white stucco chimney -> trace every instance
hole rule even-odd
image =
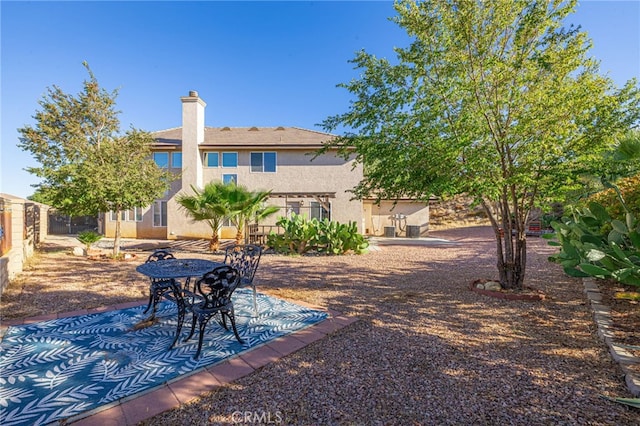
[[[190,91],[188,96],[181,97],[182,107],[182,188],[188,190],[192,184],[199,188],[203,188],[203,160],[199,152],[199,144],[204,142],[205,128],[205,110],[206,104],[203,100],[199,98],[197,91]]]

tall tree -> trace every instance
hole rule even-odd
[[[320,153],[337,146],[345,156],[355,155],[356,161],[364,164],[364,178],[354,190],[357,197],[375,196],[379,199],[410,196],[426,200],[432,195],[446,196],[467,192],[483,205],[496,234],[498,278],[504,288],[522,289],[526,270],[526,225],[530,211],[538,202],[555,198],[559,193],[579,184],[576,178],[583,172],[593,171],[593,164],[614,141],[615,135],[638,122],[640,100],[637,83],[631,80],[621,89],[616,88],[610,79],[599,74],[597,61],[587,56],[592,43],[580,28],[563,28],[563,21],[575,8],[576,0],[427,0],[418,2],[402,0],[394,4],[398,15],[392,19],[407,31],[411,41],[409,48],[396,48],[397,59],[392,63],[361,50],[352,62],[362,72],[359,78],[340,85],[356,97],[347,112],[327,118],[322,125],[330,132],[343,127],[346,134],[328,143]]]
[[[119,112],[115,110],[116,90],[110,93],[100,87],[87,62],[83,63],[89,74],[89,79],[84,81],[83,91],[76,95],[67,94],[59,87],[48,88],[47,93],[39,103],[41,108],[34,116],[36,122],[34,126],[28,125],[18,130],[21,136],[18,146],[31,153],[40,166],[26,169],[41,178],[42,182],[36,185],[36,191],[41,199],[64,213],[72,215],[87,215],[111,211],[115,212],[117,219],[113,254],[118,256],[120,244],[120,213],[133,208],[146,206],[167,190],[174,177],[170,172],[158,168],[151,158],[151,146],[153,139],[149,133],[133,128],[122,134],[118,117]]]

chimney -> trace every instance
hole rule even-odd
[[[199,188],[203,187],[203,170],[202,157],[199,151],[199,144],[204,143],[205,127],[205,110],[206,104],[203,100],[199,98],[197,91],[190,91],[189,96],[181,97],[182,107],[182,188],[188,188],[192,185]]]

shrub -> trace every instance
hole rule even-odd
[[[88,252],[92,244],[100,240],[102,237],[101,235],[93,231],[83,231],[78,234],[77,239],[84,244],[85,244],[87,252]]]
[[[624,215],[624,220],[613,218],[602,204],[590,202],[588,206],[583,208],[569,208],[569,216],[564,216],[561,221],[551,223],[556,233],[544,237],[557,239],[548,244],[560,246],[560,252],[550,257],[550,260],[561,264],[568,275],[578,277],[612,278],[622,283],[640,286],[640,221],[636,220],[633,214],[629,212]]]
[[[279,253],[302,254],[312,251],[335,255],[351,252],[358,254],[364,253],[368,247],[368,243],[364,237],[357,232],[357,226],[355,222],[344,224],[326,219],[319,221],[314,218],[307,220],[304,216],[293,214],[291,218],[281,217],[276,224],[284,229],[282,234],[276,234],[272,231],[267,237],[267,245]]]

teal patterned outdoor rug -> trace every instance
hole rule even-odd
[[[177,377],[216,363],[276,338],[307,327],[326,318],[326,313],[263,295],[258,293],[259,317],[253,318],[252,290],[240,289],[233,294],[238,330],[245,343],[240,345],[232,331],[226,331],[213,319],[208,323],[200,359],[192,360],[197,348],[198,332],[186,343],[181,342],[188,335],[191,317],[187,316],[181,339],[172,350],[167,350],[175,335],[177,311],[174,303],[164,302],[158,305],[158,322],[146,328],[133,327],[148,316],[142,313],[146,305],[120,310],[72,317],[13,327],[9,327],[0,345],[0,424],[4,426],[15,425],[38,425],[59,421],[122,399],[158,386]]]

